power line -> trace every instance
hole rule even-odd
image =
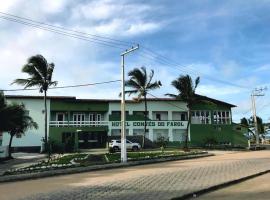
[[[43,22],[42,22],[27,18],[12,14],[0,11],[0,15],[1,14],[12,17],[24,20],[38,24],[41,24],[46,26],[53,27],[55,28],[64,30],[76,33],[86,35],[93,37],[100,38],[107,40],[116,42],[124,44],[127,46],[128,44],[128,46],[136,44],[136,43],[127,42],[127,41],[120,40],[105,36],[95,35],[97,34],[92,34],[84,32],[71,29],[60,26],[58,26],[50,24]]]
[[[188,112],[186,111],[188,110],[185,110],[177,105],[166,101],[163,101],[166,103],[170,105],[174,106],[178,108],[182,111]],[[150,93],[146,93],[148,94],[156,99],[161,99],[156,96]]]
[[[160,54],[158,54],[148,48],[144,47],[142,47],[145,52],[151,52],[150,53],[150,54],[148,53],[148,58],[152,60],[156,61],[162,64],[164,64],[164,62],[167,66],[185,73],[189,73],[195,75],[200,75],[204,77],[204,78],[212,81],[217,82],[228,85],[245,89],[251,89],[248,87],[232,83],[231,82],[215,78],[211,76],[198,71],[198,70],[190,68],[192,67],[182,65],[174,61],[169,61],[172,60],[165,57]],[[143,56],[144,57],[142,53],[141,56]],[[188,69],[189,68],[191,69]]]
[[[27,18],[11,14],[10,13],[0,12],[3,16],[0,15],[0,18],[18,23],[36,28],[52,32],[58,34],[74,38],[107,46],[120,49],[127,46],[133,44],[133,43],[115,39],[108,37],[91,34],[79,31],[66,28],[61,26],[57,26]],[[223,80],[218,79],[202,73],[197,70],[192,68],[188,66],[184,66],[162,55],[155,52],[149,48],[143,46],[144,54],[141,54],[142,56],[152,60],[159,63],[164,64],[171,68],[188,74],[190,73],[196,75],[201,75],[205,78],[212,81],[217,82],[224,84],[247,89],[248,87],[243,86],[236,84]]]
[[[52,89],[63,89],[67,88],[82,87],[97,85],[106,84],[118,82],[120,82],[120,80],[114,80],[110,81],[106,81],[102,82],[90,83],[84,84],[74,85],[60,86],[56,87],[52,87],[48,88],[51,90]],[[7,91],[20,91],[35,90],[40,90],[40,88],[22,88],[20,89],[0,89],[0,91],[6,92]]]
[[[1,16],[0,17],[2,19],[3,19],[17,23],[32,27],[43,30],[55,33],[60,35],[74,38],[86,41],[103,45],[108,46],[113,48],[117,48],[122,50],[123,49],[122,45],[116,45],[115,43],[102,40],[94,39],[89,37],[76,34],[69,33],[64,31],[62,31],[55,29],[51,28],[43,27],[39,25],[30,23],[29,22],[25,22],[20,20],[7,17]]]

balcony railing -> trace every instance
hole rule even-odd
[[[50,126],[55,127],[97,127],[108,126],[109,122],[107,121],[50,121]]]

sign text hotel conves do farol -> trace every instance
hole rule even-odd
[[[179,127],[183,128],[187,126],[187,122],[185,121],[148,121],[147,124],[148,127]],[[127,121],[126,124],[127,127],[131,127],[129,126],[136,127],[143,127],[144,125],[144,121]],[[112,121],[111,124],[112,127],[119,127],[121,126],[121,122],[119,121]]]

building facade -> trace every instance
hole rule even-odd
[[[75,149],[104,148],[109,136],[121,136],[121,123],[120,100],[91,99],[77,99],[74,97],[48,97],[48,123],[49,137],[52,141],[63,144],[71,143]],[[191,110],[191,124],[187,135],[192,146],[202,146],[206,144],[208,140],[215,140],[220,144],[240,145],[247,146],[247,141],[243,140],[244,136],[235,131],[233,127],[231,109],[234,105],[206,97],[200,96],[204,101],[193,106]],[[155,141],[161,136],[167,138],[171,144],[179,144],[185,140],[188,121],[188,112],[186,103],[178,100],[166,98],[156,98],[154,99],[148,99],[147,126],[147,131],[145,135],[150,141]],[[24,103],[31,117],[40,125],[38,130],[30,130],[23,136],[14,142],[12,146],[19,146],[23,147],[41,145],[41,140],[44,135],[44,120],[43,101],[42,97],[7,96],[7,100],[10,102]],[[142,101],[130,100],[126,100],[126,132],[127,136],[139,136],[144,134],[144,104]],[[7,144],[9,135],[4,133],[3,144]]]

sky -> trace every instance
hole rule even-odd
[[[218,1],[214,0],[150,0],[146,1],[138,0],[78,0],[74,1],[68,0],[2,0],[0,6],[0,12],[7,13],[57,26],[106,37],[126,42],[124,46],[117,48],[77,39],[42,30],[5,20],[0,18],[0,89],[11,89],[22,88],[17,85],[11,85],[14,79],[28,77],[20,71],[29,56],[41,54],[49,61],[55,64],[53,79],[58,81],[58,86],[91,83],[121,79],[120,54],[133,44],[138,44],[142,47],[125,57],[126,73],[136,67],[144,66],[155,71],[154,79],[162,82],[161,88],[150,93],[163,98],[165,93],[176,93],[170,82],[180,75],[190,74],[194,79],[199,75],[201,80],[196,93],[228,102],[237,106],[233,111],[233,120],[238,123],[241,117],[251,117],[251,108],[250,95],[253,88],[268,87],[265,95],[256,99],[257,115],[262,117],[265,122],[270,122],[270,101],[269,97],[270,83],[270,25],[270,0],[222,0]],[[81,88],[73,88],[49,91],[49,95],[75,96],[79,98],[119,98],[120,82]],[[7,92],[4,94],[41,95],[36,91],[21,91],[19,92]]]

